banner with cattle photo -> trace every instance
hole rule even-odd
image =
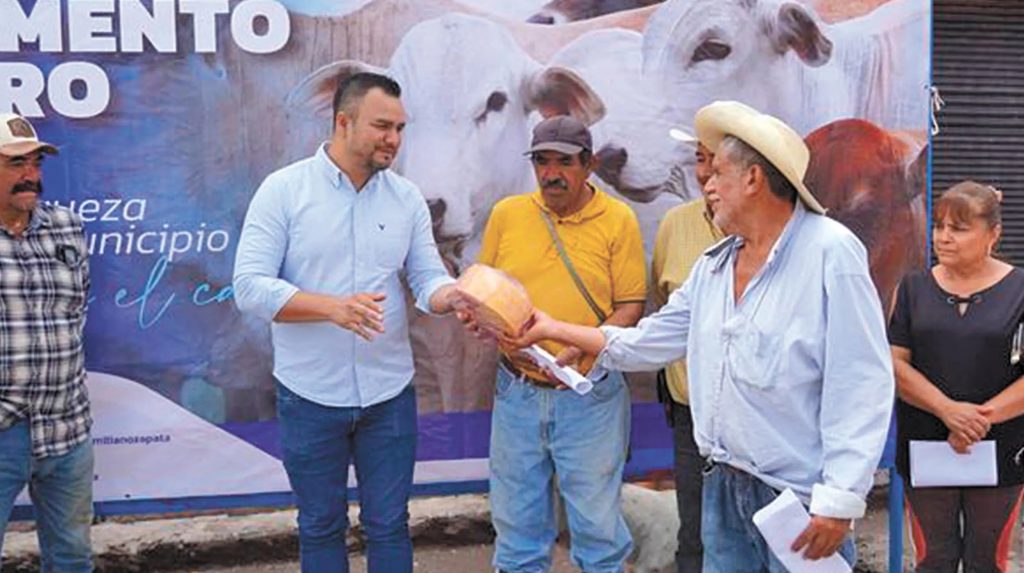
[[[600,163],[594,182],[634,207],[642,226],[648,258],[659,220],[669,208],[698,197],[693,146],[668,137],[669,128],[692,129],[694,111],[716,99],[736,99],[785,120],[805,136],[813,155],[807,182],[834,217],[849,226],[867,244],[880,296],[887,300],[904,270],[924,264],[931,7],[923,0],[0,0],[0,111],[14,110],[32,119],[44,139],[59,144],[62,154],[44,165],[44,200],[71,207],[85,220],[93,274],[85,341],[97,460],[97,501],[213,499],[288,492],[277,433],[269,325],[236,310],[230,281],[241,223],[253,193],[266,175],[313,152],[331,133],[330,96],[338,80],[360,70],[382,70],[401,83],[408,122],[394,168],[419,186],[432,212],[436,241],[453,275],[474,261],[491,207],[504,196],[528,192],[536,186],[526,151],[532,127],[545,115],[573,114],[591,126]],[[486,488],[490,417],[497,361],[495,347],[466,334],[454,318],[410,314],[420,434],[416,480],[423,492]],[[671,467],[671,437],[655,395],[653,375],[629,376],[634,399],[631,476]]]

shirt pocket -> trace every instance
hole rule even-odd
[[[396,271],[403,268],[411,246],[411,235],[410,230],[398,224],[385,225],[381,223],[375,223],[370,237],[373,243],[374,262],[379,268],[389,271]]]
[[[772,390],[783,384],[784,380],[779,371],[779,366],[782,361],[782,333],[765,331],[754,322],[743,316],[736,316],[726,321],[723,331],[725,339],[725,362],[730,378],[738,383],[760,391]]]

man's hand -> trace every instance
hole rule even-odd
[[[556,362],[559,366],[569,366],[575,368],[577,368],[584,355],[582,350],[574,346],[566,346],[555,356]]]
[[[571,346],[563,348],[555,357],[556,363],[560,366],[569,366],[577,369],[580,360],[584,355],[581,349]],[[569,388],[554,373],[549,367],[542,367],[542,370],[546,377],[548,383],[557,389]]]
[[[557,322],[548,315],[538,309],[534,309],[533,314],[524,326],[523,330],[518,337],[502,337],[502,343],[518,348],[524,348],[543,340],[549,339]]]
[[[987,417],[994,410],[990,407],[966,402],[951,401],[940,414],[940,418],[950,431],[952,433],[958,434],[974,443],[983,439],[989,432],[991,424]]]
[[[334,323],[357,334],[370,342],[377,333],[384,333],[383,318],[383,308],[378,303],[385,300],[386,295],[379,293],[359,293],[352,296],[332,299],[333,304],[329,312],[330,320]]]
[[[836,553],[845,539],[846,535],[850,532],[851,520],[847,519],[841,519],[812,515],[810,524],[793,543],[791,549],[797,553],[806,548],[803,555],[805,559],[816,560],[828,557]]]
[[[431,311],[436,314],[446,314],[455,310],[459,310],[465,307],[461,294],[453,283],[437,288],[429,299],[429,303]]]

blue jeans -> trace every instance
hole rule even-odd
[[[346,544],[348,500],[347,484],[349,462],[354,462],[358,484],[360,519],[367,538],[368,572],[373,573],[410,573],[412,569],[412,546],[408,530],[408,502],[411,492],[417,436],[415,392],[411,384],[393,399],[364,408],[323,406],[300,397],[278,383],[278,412],[285,468],[297,500],[301,566],[302,573],[347,573],[349,569]]]
[[[35,513],[41,560],[40,572],[45,573],[89,573],[93,571],[90,540],[90,528],[93,516],[92,498],[93,472],[93,452],[92,441],[89,437],[64,455],[42,458],[33,458],[29,424],[23,421],[5,430],[0,430],[0,532],[4,532],[16,498],[27,483]]]
[[[747,473],[723,464],[715,464],[704,474],[702,508],[702,539],[704,547],[703,573],[786,573],[787,571],[773,554],[753,523],[752,518],[754,513],[774,500],[780,493]],[[855,562],[855,547],[851,532],[839,550],[840,555],[852,566]]]
[[[499,369],[492,421],[490,452],[490,498],[493,523],[497,534],[494,565],[504,573],[544,573],[549,569],[552,545],[557,535],[553,503],[555,475],[565,504],[571,538],[571,559],[584,573],[619,573],[632,547],[631,537],[621,513],[620,501],[622,478],[630,430],[630,395],[621,374],[615,373],[597,383],[588,395],[580,396],[570,390],[558,391],[528,384]]]

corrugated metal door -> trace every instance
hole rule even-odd
[[[1004,232],[1000,251],[1016,265],[1024,265],[1024,0],[935,0],[933,4],[934,23],[933,80],[946,104],[938,116],[940,132],[933,140],[933,192],[936,196],[951,185],[963,179],[972,179],[995,186],[1003,191]]]

